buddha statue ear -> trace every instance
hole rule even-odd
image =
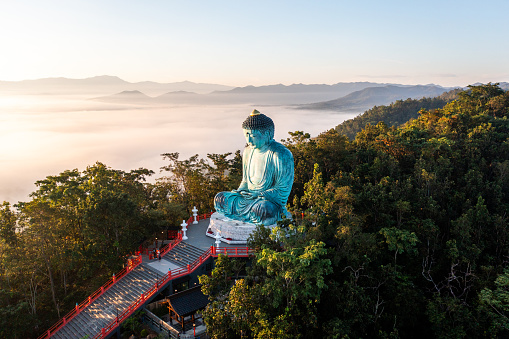
[[[270,128],[263,130],[263,134],[266,136],[267,140],[267,141],[271,141],[274,137],[274,130],[273,128]]]

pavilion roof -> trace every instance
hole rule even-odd
[[[169,303],[171,309],[180,316],[187,316],[193,314],[197,311],[205,308],[209,302],[208,297],[202,293],[201,289],[201,285],[199,285],[180,292],[165,298]]]

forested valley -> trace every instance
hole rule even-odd
[[[295,161],[295,179],[288,206],[294,220],[285,220],[271,232],[259,227],[248,243],[256,252],[249,267],[239,271],[239,262],[220,255],[211,276],[202,276],[201,283],[211,302],[203,314],[212,338],[438,338],[509,337],[509,94],[493,83],[456,92],[436,106],[404,101],[367,111],[371,116],[410,104],[419,114],[408,121],[388,118],[395,123],[378,122],[376,117],[363,124],[347,122],[314,138],[302,131],[292,132],[283,143],[292,151]],[[168,164],[162,170],[168,175],[151,185],[144,180],[153,173],[145,168],[124,173],[97,162],[83,171],[69,170],[39,181],[30,201],[13,205],[4,201],[0,213],[0,336],[18,338],[35,337],[108,279],[144,241],[152,241],[158,232],[176,227],[195,204],[201,212],[211,210],[213,196],[219,191],[236,188],[242,175],[240,151],[179,160],[178,152],[163,154]]]

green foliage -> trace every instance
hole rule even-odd
[[[315,148],[308,148],[308,159],[319,165],[305,167],[308,181],[293,200],[293,208],[304,210],[310,223],[305,222],[308,236],[325,241],[330,248],[329,255],[334,269],[327,282],[329,288],[323,292],[318,307],[322,332],[316,331],[315,336],[346,337],[476,337],[505,335],[507,330],[500,325],[505,318],[502,293],[495,297],[486,290],[482,293],[485,299],[478,299],[484,288],[500,292],[502,288],[493,289],[491,275],[495,272],[501,273],[507,262],[509,233],[507,214],[509,199],[507,167],[509,156],[508,94],[492,84],[471,87],[442,108],[420,111],[412,121],[404,121],[380,123],[374,121],[357,134],[354,141],[345,144],[344,153],[325,173]],[[496,310],[485,302],[491,299],[500,301]],[[404,109],[402,102],[392,105],[391,109]],[[376,107],[371,113],[384,111]],[[306,145],[316,141],[305,140]]]
[[[318,137],[311,139],[309,134],[301,131],[289,132],[291,137],[281,141],[292,152],[294,159],[295,173],[293,186],[289,201],[293,201],[295,196],[302,197],[304,190],[304,185],[313,178],[314,166],[318,164],[323,176],[323,180],[329,181],[333,175],[337,173],[337,166],[342,164],[345,159],[349,157],[348,150],[349,143],[347,138],[332,129],[322,133]]]
[[[399,100],[387,106],[376,106],[366,111],[362,114],[352,119],[345,121],[336,127],[337,132],[347,136],[352,139],[363,129],[368,125],[375,125],[382,121],[388,126],[397,126],[405,123],[411,119],[417,118],[420,110],[431,110],[444,107],[449,102],[456,99],[461,90],[456,89],[445,93],[440,96],[432,98],[413,99]]]
[[[169,164],[160,169],[170,173],[169,175],[158,180],[158,188],[165,193],[171,203],[175,203],[188,209],[188,213],[195,206],[201,211],[209,211],[213,210],[213,199],[216,194],[221,191],[228,191],[238,187],[242,177],[242,159],[240,151],[236,151],[232,159],[228,159],[233,153],[219,154],[207,154],[208,160],[202,159],[195,155],[185,160],[179,160],[179,153],[167,153],[163,154],[163,159],[168,160]]]
[[[135,251],[143,240],[159,230],[163,215],[158,213],[150,196],[150,189],[144,182],[146,177],[153,173],[149,170],[141,169],[126,172],[109,168],[103,164],[97,163],[83,171],[69,170],[36,182],[38,189],[32,193],[30,201],[19,203],[14,211],[8,203],[4,203],[0,212],[0,287],[13,292],[17,295],[6,304],[0,300],[0,308],[10,312],[25,311],[25,317],[34,323],[34,327],[21,328],[11,334],[28,332],[28,336],[36,336],[36,332],[48,327],[100,286],[115,272],[121,269],[127,257]]]
[[[260,227],[248,243],[257,251],[252,267],[245,278],[221,286],[211,306],[216,322],[210,330],[214,337],[241,336],[252,338],[305,337],[355,338],[361,337],[424,338],[506,337],[508,332],[507,261],[509,254],[509,232],[507,212],[509,207],[509,96],[496,85],[472,86],[460,94],[453,92],[440,103],[436,100],[411,100],[372,110],[366,117],[398,112],[388,119],[375,119],[349,141],[333,129],[315,138],[304,132],[292,132],[285,143],[294,155],[296,168],[295,181],[289,207],[298,223],[285,221],[271,233]],[[221,334],[222,325],[231,328],[231,333]],[[309,268],[303,258],[312,258]],[[438,105],[426,107],[422,103]]]
[[[405,252],[416,254],[416,246],[418,239],[415,233],[407,230],[403,230],[393,227],[388,228],[381,228],[380,233],[385,237],[385,242],[388,246],[389,251],[395,251],[395,263],[397,254],[401,254]]]
[[[17,218],[15,213],[8,202],[4,202],[0,207],[0,239],[3,239],[8,245],[13,246],[16,244],[16,233],[15,235],[16,228],[16,224]]]
[[[31,334],[28,327],[27,329],[26,323],[34,321],[34,317],[30,313],[28,302],[20,300],[21,296],[15,293],[4,290],[0,290],[0,337],[4,338],[15,337],[20,338]]]
[[[146,313],[143,311],[138,311],[133,314],[133,315],[123,322],[121,326],[123,330],[131,334],[139,334],[139,332],[145,329],[142,329],[142,325],[141,318]]]
[[[254,237],[261,241],[265,240],[267,245],[263,244],[253,260],[252,267],[245,278],[234,281],[226,277],[232,275],[230,258],[224,256],[220,256],[210,277],[204,276],[200,277],[203,292],[209,295],[211,302],[204,313],[208,334],[213,338],[245,337],[262,338],[292,338],[305,337],[305,333],[313,333],[308,330],[317,326],[316,306],[319,302],[322,291],[327,288],[324,277],[331,272],[331,264],[329,259],[325,259],[326,252],[324,244],[313,239],[306,239],[304,228],[293,226],[287,221],[276,227],[269,235],[260,228],[255,233],[262,232]],[[280,247],[274,248],[274,241],[278,242]]]
[[[295,181],[287,208],[294,213],[293,221],[283,220],[272,232],[259,226],[248,242],[257,252],[245,276],[243,264],[220,255],[211,276],[199,277],[204,291],[212,301],[203,314],[212,338],[428,338],[507,337],[509,312],[507,259],[509,255],[509,95],[493,84],[470,87],[459,95],[455,92],[436,100],[408,100],[375,109],[347,129],[358,132],[351,142],[335,128],[314,138],[302,131],[292,132],[284,142],[295,157]],[[144,237],[180,222],[195,204],[201,212],[212,208],[213,197],[217,192],[234,188],[240,182],[241,162],[237,154],[208,155],[207,161],[194,156],[180,161],[177,153],[166,153],[168,176],[154,184],[144,184],[144,178],[152,173],[144,169],[128,172],[112,170],[99,163],[82,172],[73,169],[40,181],[31,201],[12,207],[6,202],[0,208],[0,310],[3,319],[17,319],[22,315],[41,328],[47,328],[55,318],[104,282],[97,273],[111,274]],[[35,336],[31,331],[4,321],[0,327],[8,329],[12,337]],[[97,284],[88,284],[92,277],[97,277]]]
[[[480,295],[481,307],[485,308],[493,320],[493,326],[502,333],[509,334],[509,269],[506,268],[502,274],[498,275],[495,281],[496,289],[485,288],[481,291]]]

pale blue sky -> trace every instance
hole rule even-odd
[[[83,78],[99,75],[115,75],[132,82],[148,80],[162,82],[189,81],[215,83],[235,86],[304,83],[327,83],[367,81],[413,84],[467,85],[472,83],[509,81],[509,1],[389,1],[242,1],[98,0],[72,1],[66,0],[24,1],[3,1],[0,5],[0,80],[17,80],[53,77]]]

